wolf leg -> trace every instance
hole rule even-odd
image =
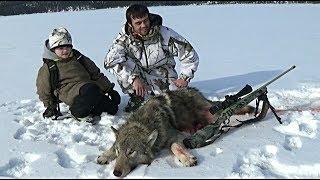
[[[98,155],[97,162],[97,163],[102,165],[104,164],[108,164],[112,161],[117,157],[114,146],[111,147],[111,148],[103,153],[99,156]]]
[[[172,152],[183,165],[188,167],[191,166],[195,166],[197,163],[197,158],[191,154],[183,144],[183,140],[188,135],[183,132],[179,131],[175,129],[168,129],[168,136],[170,137],[172,137],[167,140],[167,145],[169,149],[169,146]]]
[[[191,166],[195,166],[197,163],[197,158],[190,153],[185,147],[183,144],[177,142],[173,142],[171,146],[171,150],[173,153],[183,165],[188,167]]]

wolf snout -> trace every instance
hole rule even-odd
[[[115,167],[113,172],[114,176],[119,177],[121,178],[126,176],[131,172],[138,166],[136,165],[130,166],[126,166],[129,164],[127,164],[123,166],[119,166],[115,165],[117,166]]]
[[[122,173],[121,171],[115,170],[114,169],[113,174],[117,177],[121,177]]]

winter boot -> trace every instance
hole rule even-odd
[[[72,115],[72,117],[76,120],[80,122],[87,122],[93,124],[93,125],[96,124],[101,120],[101,116],[97,115],[93,115],[91,114],[85,117],[81,117],[83,118],[76,117]]]

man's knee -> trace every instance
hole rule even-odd
[[[88,84],[84,84],[80,89],[79,92],[80,96],[98,96],[100,92],[100,90],[99,86],[93,83],[86,83]]]
[[[70,107],[69,109],[72,115],[78,118],[80,118],[85,117],[89,115],[91,110],[92,110],[92,106],[86,102],[86,99],[81,96],[76,96],[73,103]]]
[[[88,116],[91,112],[93,108],[97,105],[97,101],[98,101],[101,95],[100,94],[100,88],[95,84],[91,83],[87,83],[81,87],[79,91],[79,95],[74,98],[73,103],[70,107],[71,114],[75,116],[76,117],[80,118]]]
[[[74,116],[82,116],[84,117],[90,114],[99,115],[103,112],[107,112],[109,114],[114,115],[117,113],[118,109],[118,104],[112,101],[109,97],[105,95],[100,92],[100,88],[95,84],[90,83],[83,85],[80,89],[80,95],[75,98],[73,106],[71,106],[70,110]]]

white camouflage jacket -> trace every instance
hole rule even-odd
[[[180,61],[181,66],[179,78],[182,78],[188,80],[192,79],[199,63],[198,55],[189,42],[183,37],[173,30],[162,25],[162,18],[158,15],[151,14],[150,18],[151,22],[151,29],[148,35],[147,35],[141,39],[136,39],[129,33],[127,23],[122,29],[118,36],[114,41],[105,58],[104,63],[105,68],[117,77],[118,82],[124,93],[133,93],[132,87],[132,83],[135,77],[139,77],[145,84],[149,86],[154,93],[158,94],[166,90],[176,88],[172,81],[178,78],[178,75],[175,69],[176,62],[174,58],[177,57]]]

